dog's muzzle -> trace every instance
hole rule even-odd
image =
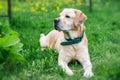
[[[55,18],[54,21],[54,28],[57,30],[59,30],[59,25],[58,27],[60,20],[61,19]]]

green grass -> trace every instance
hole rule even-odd
[[[58,15],[60,11],[52,12],[49,11],[48,13],[42,12],[33,13],[28,11],[27,12],[27,8],[25,8],[26,11],[16,11],[18,12],[13,11],[13,18],[11,26],[11,28],[18,32],[20,37],[21,41],[24,45],[23,51],[20,53],[25,57],[26,61],[20,64],[14,65],[9,69],[11,70],[5,70],[1,64],[0,67],[0,78],[4,80],[87,80],[87,79],[82,76],[83,75],[83,71],[81,65],[74,61],[69,65],[71,69],[75,70],[75,74],[71,77],[67,76],[58,65],[57,60],[57,58],[58,54],[53,50],[49,50],[48,48],[45,52],[40,51],[39,41],[39,37],[40,33],[44,33],[46,34],[53,29],[53,19],[58,16]],[[88,17],[88,19],[85,23],[86,29],[85,33],[86,32],[89,42],[89,50],[93,66],[93,71],[95,75],[95,76],[89,79],[90,80],[116,80],[120,79],[120,63],[119,65],[120,57],[120,22],[119,17],[120,19],[119,0],[117,1],[118,0],[113,1],[108,0],[106,1],[97,1],[93,3],[93,12],[89,12],[87,6],[81,6],[83,7],[75,6],[72,7],[82,10]],[[63,7],[62,5],[62,9],[65,7],[70,7],[70,5],[68,6],[64,5]],[[18,3],[14,4],[15,5]]]

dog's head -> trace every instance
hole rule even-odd
[[[65,9],[60,13],[60,17],[54,19],[54,26],[56,30],[63,31],[67,31],[71,30],[76,29],[81,26],[86,19],[87,19],[86,15],[83,13],[82,12],[82,11],[75,9]]]

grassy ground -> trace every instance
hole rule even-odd
[[[34,13],[27,11],[27,9],[23,4],[23,11],[13,11],[13,18],[11,26],[14,30],[18,32],[20,36],[21,42],[24,43],[24,50],[20,53],[25,57],[26,61],[11,68],[9,72],[4,69],[3,68],[0,72],[0,78],[4,80],[86,80],[86,79],[82,77],[83,73],[82,66],[75,61],[74,61],[69,65],[71,69],[75,70],[74,72],[74,76],[70,77],[66,75],[58,65],[57,62],[57,53],[53,50],[51,50],[47,49],[46,51],[42,52],[40,50],[39,42],[39,37],[40,33],[44,33],[46,34],[53,29],[53,19],[58,16],[58,13],[62,10],[59,10],[55,12],[47,11],[49,12],[38,12]],[[81,10],[88,16],[88,20],[85,22],[86,28],[86,32],[89,42],[89,50],[93,66],[93,72],[96,75],[88,80],[116,80],[120,79],[120,63],[119,65],[120,57],[120,32],[120,20],[119,22],[120,14],[120,8],[119,10],[120,4],[119,6],[120,0],[110,1],[111,0],[103,1],[100,0],[96,2],[94,0],[93,8],[93,12],[89,12],[87,6],[82,7],[76,6],[71,6],[73,7]],[[62,9],[65,7],[70,7],[70,5],[65,5],[61,7]],[[16,3],[12,5],[21,4]],[[51,10],[52,8],[48,9]]]

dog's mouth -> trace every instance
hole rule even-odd
[[[55,30],[66,32],[68,31],[66,30],[62,30],[59,26],[59,24],[55,24],[54,22],[54,26]]]
[[[57,23],[54,22],[54,26],[55,30],[62,31],[64,31],[60,28],[59,23],[60,22]]]
[[[61,28],[59,27],[60,19],[59,18],[55,18],[54,21],[54,27],[56,30],[61,31]]]
[[[58,26],[58,23],[54,23],[54,27],[56,30],[60,30]]]
[[[68,31],[66,30],[62,29],[63,25],[61,25],[61,23],[59,19],[58,18],[54,20],[54,26],[55,30],[66,32]]]

